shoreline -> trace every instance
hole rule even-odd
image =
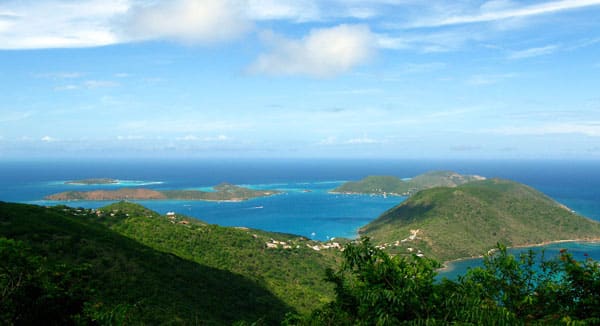
[[[544,241],[539,243],[531,244],[524,244],[512,246],[507,246],[507,249],[533,248],[541,247],[554,244],[567,243],[600,243],[600,238],[587,238],[582,239],[566,239],[560,240]],[[442,262],[442,267],[435,271],[446,271],[451,270],[449,265],[453,263],[469,260],[481,259],[485,257],[485,255],[477,255],[479,256],[464,257],[450,260]],[[491,248],[490,250],[495,250],[495,248]]]

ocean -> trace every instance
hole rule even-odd
[[[532,186],[584,216],[600,221],[600,163],[592,161],[529,161],[363,160],[265,160],[131,160],[11,161],[0,162],[0,200],[43,205],[64,204],[42,199],[49,194],[71,190],[112,189],[123,187],[141,187],[155,189],[206,189],[223,181],[258,189],[282,189],[283,194],[241,202],[159,201],[138,201],[143,205],[162,213],[173,211],[191,216],[210,223],[228,226],[240,226],[301,235],[320,241],[338,237],[356,238],[357,229],[403,201],[405,197],[330,194],[329,191],[347,180],[357,180],[368,175],[392,175],[405,178],[432,170],[451,170],[464,174],[477,174],[487,177],[499,177],[514,180]],[[595,259],[600,259],[600,245],[570,243],[559,245],[576,253],[585,252]],[[102,185],[67,185],[65,181],[88,178],[112,178],[121,180],[120,184]],[[461,274],[466,268],[479,264],[480,260],[455,262],[446,273],[451,276]],[[107,205],[108,202],[82,202],[63,203],[73,206],[95,208]],[[548,246],[549,252],[558,248]]]

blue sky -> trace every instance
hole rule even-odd
[[[511,1],[315,0],[179,0],[167,1],[123,0],[0,0],[0,158],[141,157],[177,158],[200,157],[269,157],[517,159],[600,159],[600,0]]]

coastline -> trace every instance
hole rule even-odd
[[[600,243],[600,238],[585,238],[583,239],[565,239],[561,240],[545,241],[540,243],[530,244],[523,244],[507,247],[507,249],[532,248],[536,248],[554,244],[565,243]],[[479,256],[464,257],[446,261],[442,262],[442,267],[435,271],[447,271],[451,270],[450,264],[470,260],[481,259],[485,257],[485,255],[477,255]],[[492,248],[489,250],[493,250],[496,248]]]

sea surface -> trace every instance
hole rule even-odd
[[[384,212],[404,201],[405,197],[331,194],[330,190],[349,180],[357,180],[368,175],[392,175],[402,178],[408,178],[432,170],[451,170],[465,174],[477,174],[487,177],[501,177],[524,183],[539,190],[582,215],[600,221],[600,161],[528,161],[357,160],[184,160],[179,161],[159,160],[128,160],[14,161],[0,161],[0,200],[45,205],[66,204],[79,207],[96,208],[110,203],[89,201],[69,202],[44,201],[45,196],[62,191],[79,190],[131,188],[172,189],[207,189],[223,181],[258,189],[280,189],[284,194],[241,202],[164,201],[138,201],[139,203],[163,214],[170,211],[188,215],[207,222],[227,226],[241,226],[302,235],[317,240],[325,240],[337,237],[355,238],[358,229]],[[567,248],[576,254],[589,254],[592,258],[600,260],[600,245],[592,244],[569,243],[546,247],[549,253],[557,252],[561,248]],[[119,184],[101,185],[68,185],[66,181],[88,178],[112,178],[120,180]],[[480,264],[482,260],[467,260],[451,264],[446,274],[450,277],[463,273],[468,267]]]

